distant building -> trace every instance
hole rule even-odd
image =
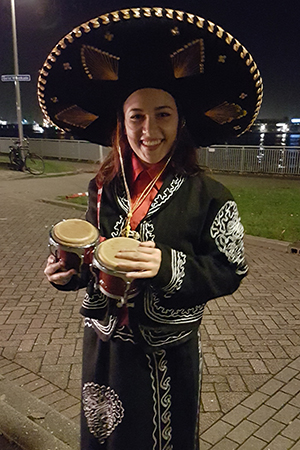
[[[255,122],[251,130],[238,138],[235,138],[229,141],[228,144],[266,146],[300,146],[300,118],[295,118],[280,121],[273,119],[260,119]]]

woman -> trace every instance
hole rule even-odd
[[[113,108],[108,111],[105,96],[110,89],[104,59],[115,58],[111,52],[95,49],[90,42],[81,46],[81,59],[85,72],[100,82],[84,89],[85,98],[79,96],[70,103],[69,88],[75,80],[73,74],[64,76],[60,92],[51,77],[51,71],[63,66],[65,71],[74,69],[75,61],[69,53],[45,76],[46,90],[40,98],[45,113],[62,126],[71,128],[91,140],[105,142],[110,121],[101,126],[102,108],[117,123],[112,150],[89,185],[89,203],[86,219],[99,229],[102,240],[127,235],[140,241],[136,250],[121,250],[117,253],[118,269],[125,272],[135,289],[125,305],[113,298],[103,287],[101,271],[93,267],[83,279],[73,269],[65,271],[63,263],[50,256],[45,271],[48,280],[61,290],[88,288],[80,311],[85,318],[83,360],[82,417],[82,449],[135,450],[174,449],[199,450],[199,413],[201,378],[201,352],[199,327],[207,300],[233,293],[247,273],[243,244],[243,230],[235,202],[227,189],[204,174],[197,164],[196,150],[187,130],[187,125],[197,143],[211,139],[211,133],[220,139],[229,131],[245,130],[257,112],[261,84],[251,75],[251,87],[239,82],[237,99],[246,100],[247,110],[236,103],[213,98],[217,95],[210,87],[209,96],[215,101],[208,110],[205,90],[194,92],[200,76],[202,86],[213,82],[202,78],[205,57],[200,53],[201,65],[191,64],[205,44],[209,47],[213,24],[193,19],[197,29],[190,28],[191,16],[156,8],[137,8],[101,16],[101,23],[111,26],[103,31],[101,47],[105,39],[117,42],[115,50],[120,49],[120,64],[113,87],[122,97],[122,108],[110,90]],[[187,45],[178,52],[180,63],[173,64],[172,72],[161,47],[166,47],[169,56],[171,48],[167,45],[170,28]],[[102,105],[88,107],[86,97],[90,91],[97,96],[101,90]],[[230,58],[237,52],[227,43],[225,34],[221,46],[223,59]],[[253,61],[240,68],[240,54],[234,70],[229,67],[227,75],[246,69],[245,84],[249,83],[248,71]],[[127,39],[126,48],[135,43],[135,53],[122,54]],[[184,67],[184,76],[178,77],[178,65]],[[140,21],[128,26],[129,18],[136,19],[138,14]],[[136,68],[135,73],[128,76],[128,67]],[[118,32],[120,25],[122,42],[118,42]],[[147,47],[147,56],[141,50]],[[190,89],[194,94],[186,96]],[[209,72],[209,62],[205,69]]]

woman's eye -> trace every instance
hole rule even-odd
[[[170,116],[170,113],[166,112],[160,112],[158,116],[162,118],[165,118]]]
[[[137,121],[142,119],[142,115],[140,114],[136,114],[134,115],[133,115],[129,118],[133,121]]]

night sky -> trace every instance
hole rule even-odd
[[[260,70],[264,84],[264,99],[259,119],[272,118],[279,120],[300,116],[300,0],[286,0],[282,2],[277,0],[214,0],[154,1],[110,0],[15,0],[18,36],[19,70],[20,74],[31,74],[32,82],[21,82],[21,92],[23,117],[30,121],[41,121],[42,117],[36,98],[36,84],[38,73],[48,54],[58,41],[73,28],[90,19],[106,12],[127,7],[150,6],[158,6],[179,9],[196,14],[210,20],[219,25],[240,41],[252,55]],[[0,74],[14,74],[10,0],[0,0]],[[0,82],[0,119],[16,122],[15,101],[15,91],[13,83]]]

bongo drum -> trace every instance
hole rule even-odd
[[[99,279],[99,287],[102,293],[113,299],[120,300],[120,304],[122,305],[126,303],[128,299],[135,297],[140,292],[135,281],[130,280],[126,276],[126,272],[119,271],[117,268],[120,260],[115,257],[119,250],[131,250],[133,251],[137,249],[139,245],[139,241],[131,238],[123,237],[118,237],[114,238],[111,238],[104,241],[97,246],[94,253],[93,265],[100,270]]]
[[[94,249],[99,239],[99,232],[92,224],[84,220],[78,219],[68,219],[60,222],[53,226],[51,230],[50,230],[49,243],[50,252],[56,257],[56,260],[63,260],[66,270],[73,268],[80,274],[82,264],[92,265]]]

